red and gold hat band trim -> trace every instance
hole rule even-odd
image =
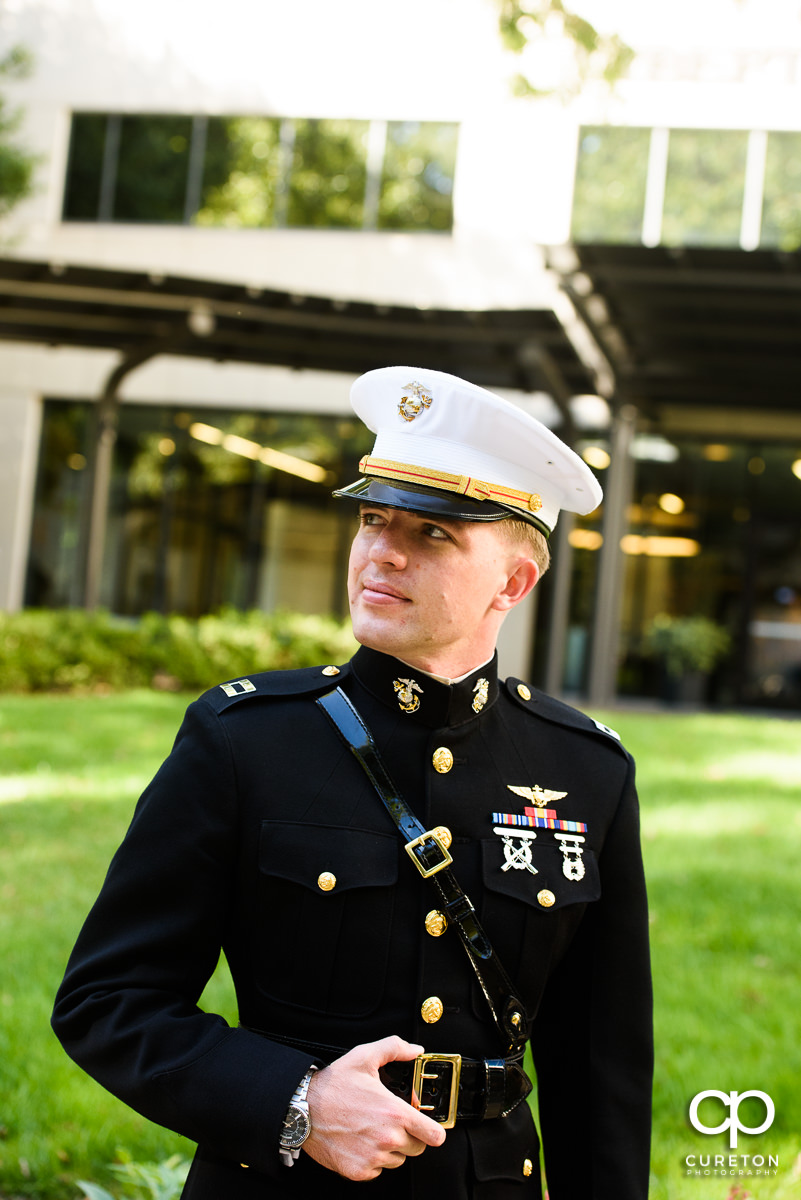
[[[359,466],[360,473],[427,486],[464,495],[480,501],[490,500],[536,514],[542,509],[543,503],[540,494],[529,493],[483,481],[470,476],[459,475],[377,458],[367,455],[361,459]]]

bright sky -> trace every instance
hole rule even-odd
[[[797,0],[673,0],[668,4],[647,0],[573,0],[572,8],[604,32],[618,32],[634,47],[673,47],[682,49],[747,47],[776,49],[801,46],[801,3]]]
[[[494,0],[367,0],[227,0],[208,6],[189,0],[0,0],[0,37],[25,41],[26,29],[38,52],[38,88],[91,105],[93,79],[75,80],[75,61],[92,61],[94,76],[103,94],[116,82],[120,105],[125,105],[128,73],[118,70],[122,61],[153,78],[153,104],[169,104],[176,95],[197,106],[199,97],[211,108],[221,100],[255,110],[269,108],[273,94],[280,94],[282,106],[302,113],[309,97],[336,93],[339,112],[380,117],[400,108],[410,117],[464,115],[473,106],[478,113],[508,96],[506,78],[519,64],[503,60]],[[673,0],[668,4],[647,0],[566,0],[604,32],[618,32],[635,48],[715,49],[723,53],[732,48],[801,49],[801,0]],[[558,70],[558,55],[543,47],[549,70]]]

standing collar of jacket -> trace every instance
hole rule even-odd
[[[363,646],[352,659],[353,671],[360,683],[381,703],[404,714],[409,720],[421,723],[433,729],[459,725],[471,720],[495,703],[498,693],[497,653],[489,663],[478,668],[459,682],[451,684],[443,683],[422,671],[418,671],[397,659]]]

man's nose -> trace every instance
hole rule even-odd
[[[398,568],[406,565],[407,555],[404,538],[397,530],[385,526],[372,542],[370,549],[370,557],[373,562],[389,563]]]

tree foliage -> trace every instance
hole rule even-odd
[[[633,50],[617,35],[601,34],[589,21],[567,8],[562,0],[497,0],[501,38],[507,47],[523,58],[523,68],[512,80],[513,91],[520,96],[556,95],[564,99],[571,99],[588,83],[599,80],[611,85],[624,76],[634,56]]]
[[[33,172],[37,161],[35,156],[28,153],[13,141],[22,120],[22,110],[11,107],[4,97],[0,94],[0,217],[4,216],[32,190]],[[0,80],[18,80],[26,78],[32,70],[32,57],[25,48],[19,45],[13,47],[0,57]]]

